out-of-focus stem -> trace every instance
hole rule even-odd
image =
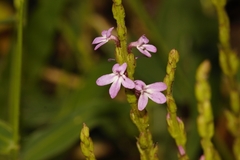
[[[229,130],[235,138],[233,148],[235,158],[240,160],[240,128],[240,97],[236,75],[237,72],[239,67],[239,59],[235,51],[231,49],[230,40],[230,27],[229,20],[227,14],[225,10],[226,0],[211,0],[214,5],[216,9],[218,15],[219,27],[219,38],[220,42],[219,49],[219,59],[221,68],[227,79],[227,82],[229,86],[229,95],[230,105],[231,111],[225,111],[228,122],[228,128]]]
[[[139,137],[137,140],[137,146],[140,153],[140,156],[141,160],[158,160],[157,154],[158,148],[153,142],[152,140],[152,136],[149,129],[149,117],[146,110],[144,109],[143,111],[139,111],[137,107],[137,98],[135,94],[132,90],[126,89],[127,100],[131,106],[130,116],[133,122],[137,127],[140,133]],[[122,4],[122,0],[113,0],[113,4],[112,9],[115,20],[116,18],[117,26],[117,30],[118,36],[120,43],[120,45],[116,47],[116,61],[120,64],[126,62],[128,66],[127,69],[127,74],[130,79],[134,80],[134,72],[136,64],[135,59],[133,53],[128,53],[127,48],[127,31],[124,18],[125,18],[125,14],[124,9]]]
[[[94,153],[93,143],[90,137],[89,136],[89,128],[85,125],[87,124],[83,124],[83,127],[80,133],[80,141],[81,139],[80,145],[82,152],[86,158],[86,160],[96,160]]]
[[[168,113],[167,118],[168,130],[170,134],[174,139],[178,147],[179,153],[179,159],[183,160],[187,160],[189,159],[187,153],[185,152],[186,148],[185,145],[187,140],[186,138],[186,134],[184,129],[184,125],[180,118],[177,117],[177,107],[174,99],[172,93],[172,88],[174,80],[175,72],[177,64],[177,63],[179,60],[179,55],[177,50],[174,49],[170,51],[166,71],[167,72],[165,77],[164,79],[164,83],[166,83],[167,87],[168,87],[166,92],[167,102],[167,107]]]
[[[14,1],[17,12],[17,34],[16,49],[14,53],[11,58],[10,80],[9,97],[9,121],[13,130],[13,138],[14,142],[17,147],[15,148],[11,154],[12,159],[18,159],[19,146],[19,122],[20,102],[21,81],[22,57],[22,53],[23,31],[23,22],[24,4],[24,0],[16,0]]]
[[[201,138],[201,143],[204,153],[205,160],[219,160],[221,159],[218,153],[215,149],[211,141],[212,136],[213,138],[214,132],[214,127],[213,118],[210,100],[211,98],[211,91],[210,86],[207,80],[208,76],[211,66],[209,61],[205,60],[204,62],[200,64],[197,71],[196,78],[195,92],[198,103],[198,109],[199,115],[197,121],[198,127],[198,131]]]
[[[120,45],[116,47],[116,51],[115,53],[116,57],[116,61],[120,64],[126,62],[128,66],[127,69],[128,77],[133,80],[135,78],[133,77],[136,63],[135,58],[133,53],[128,53],[127,48],[127,29],[125,25],[125,19],[124,21],[125,15],[125,13],[124,8],[122,4],[122,0],[113,0],[113,4],[112,9],[113,15],[116,20],[117,24],[117,30],[118,38],[120,42]]]

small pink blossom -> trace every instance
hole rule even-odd
[[[100,86],[108,85],[108,84],[112,83],[111,88],[110,86],[109,93],[111,98],[115,98],[120,89],[121,85],[122,84],[125,88],[132,89],[135,87],[135,83],[124,74],[126,70],[127,66],[127,63],[123,63],[122,65],[116,64],[112,67],[112,69],[113,73],[107,74],[102,76],[97,79],[96,83]]]
[[[107,30],[102,31],[101,35],[102,35],[101,37],[97,37],[93,40],[92,44],[97,44],[94,49],[95,50],[96,50],[100,47],[106,43],[110,40],[115,40],[113,41],[118,42],[118,38],[115,36],[111,34],[111,33],[114,28],[113,26],[112,28],[111,28]]]
[[[178,147],[179,154],[182,156],[186,154],[184,149],[180,144]]]
[[[199,160],[205,160],[205,156],[203,155],[202,155]]]
[[[167,88],[166,84],[162,82],[158,82],[147,85],[142,81],[140,80],[135,80],[135,88],[138,94],[139,92],[140,94],[138,101],[138,109],[141,111],[145,108],[148,102],[148,98],[149,98],[153,101],[159,104],[162,104],[166,102],[166,98],[164,94],[160,92],[166,90]]]
[[[150,41],[149,40],[145,35],[143,35],[137,40],[139,41],[132,42],[129,44],[128,49],[130,50],[133,48],[131,47],[136,47],[141,53],[148,57],[151,57],[151,54],[148,52],[153,52],[153,53],[157,52],[157,48],[153,45],[150,44],[146,44]]]

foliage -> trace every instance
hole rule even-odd
[[[112,42],[106,44],[96,51],[91,43],[94,38],[100,35],[101,31],[117,25],[112,12],[112,1],[76,0],[60,0],[56,1],[46,0],[25,1],[23,13],[23,30],[22,49],[18,48],[18,25],[19,1],[0,0],[0,115],[0,159],[9,159],[9,154],[19,149],[19,156],[21,160],[66,159],[83,159],[79,146],[79,134],[84,122],[90,129],[90,135],[94,144],[95,155],[97,159],[139,159],[139,154],[136,146],[137,128],[132,124],[129,114],[131,108],[127,102],[123,89],[114,100],[110,99],[108,93],[108,86],[100,87],[96,85],[97,78],[104,74],[110,73],[113,62],[107,62],[107,58],[114,58],[115,51]],[[229,106],[228,94],[229,88],[221,70],[223,64],[219,65],[218,43],[221,43],[218,39],[218,16],[213,4],[206,0],[195,1],[185,0],[166,0],[158,1],[150,0],[146,1],[140,0],[123,0],[123,4],[126,14],[127,42],[134,41],[144,33],[158,49],[157,53],[153,53],[151,59],[141,57],[137,50],[133,49],[133,53],[138,56],[134,78],[143,79],[147,84],[163,80],[166,73],[169,51],[174,48],[178,51],[180,56],[175,75],[173,90],[172,94],[178,107],[177,114],[183,121],[187,138],[186,151],[190,159],[198,159],[202,152],[197,126],[198,109],[194,89],[196,81],[195,77],[197,68],[204,59],[208,59],[212,65],[209,81],[211,88],[211,100],[215,129],[212,141],[223,160],[233,159],[236,154],[239,145],[239,136],[235,134],[234,126],[236,115]],[[158,105],[150,102],[147,107],[152,138],[158,145],[158,154],[161,159],[177,159],[178,150],[173,139],[169,136],[166,118],[167,112],[167,105]],[[19,128],[19,139],[14,137],[11,119],[11,106],[18,97],[20,107]],[[12,85],[16,83],[13,73],[21,73],[19,88]],[[17,67],[13,59],[21,60],[17,54],[22,50],[22,60],[20,64],[21,68]],[[231,148],[233,141],[236,137],[234,154]],[[234,78],[238,78],[240,74],[235,68]],[[232,120],[228,127],[225,116]],[[19,92],[19,96],[12,99],[14,92]],[[235,55],[233,65],[240,60]],[[230,21],[231,29],[236,25]],[[233,44],[240,41],[235,38]],[[229,135],[228,128],[233,135]],[[238,49],[236,45],[231,48]],[[231,0],[227,3],[235,3]],[[234,83],[234,87],[239,85]],[[17,140],[19,145],[15,145]],[[235,34],[234,30],[230,33]]]

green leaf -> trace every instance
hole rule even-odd
[[[14,146],[13,136],[11,127],[7,124],[4,121],[0,120],[0,154],[8,154],[10,151]]]
[[[94,119],[98,114],[103,113],[111,106],[116,104],[109,104],[101,100],[95,99],[83,104],[75,111],[56,122],[44,130],[39,130],[31,135],[23,145],[22,156],[21,154],[21,159],[28,160],[32,160],[37,158],[39,160],[45,159],[55,155],[60,152],[63,151],[72,145],[74,141],[75,141],[79,138],[79,134],[82,127],[83,122],[86,122],[90,128],[91,127],[99,122],[100,124],[99,119]]]
[[[24,63],[24,64],[23,68],[25,73],[29,74],[31,80],[36,80],[41,72],[41,70],[44,65],[45,64],[53,46],[54,41],[54,33],[56,33],[56,31],[61,15],[62,11],[63,13],[64,5],[66,4],[66,0],[58,0],[57,3],[54,1],[44,0],[40,0],[39,3],[38,8],[29,16],[29,20],[27,25],[26,27],[25,44],[27,44],[25,48],[25,57],[28,61],[28,63]],[[28,83],[30,82],[25,82]]]

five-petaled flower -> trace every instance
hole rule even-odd
[[[101,35],[102,35],[101,37],[97,37],[93,40],[92,44],[97,44],[94,49],[95,50],[96,50],[100,47],[106,43],[110,40],[114,40],[117,44],[118,42],[119,41],[117,37],[111,34],[111,33],[114,28],[113,26],[112,28],[111,28],[107,30],[102,31]]]
[[[167,88],[166,84],[162,82],[157,82],[147,85],[142,81],[140,80],[135,80],[135,87],[137,94],[141,94],[139,95],[138,104],[138,110],[142,111],[146,106],[148,102],[148,98],[149,98],[153,101],[159,104],[162,104],[166,102],[166,98],[164,94],[160,92],[166,90]]]
[[[128,50],[131,51],[132,47],[136,47],[141,53],[148,57],[151,57],[151,54],[148,52],[155,52],[153,53],[157,52],[157,48],[153,45],[149,44],[146,44],[150,41],[149,40],[145,35],[142,35],[137,41],[133,42],[130,43],[128,47]]]
[[[132,89],[135,87],[135,83],[125,75],[125,72],[127,67],[127,63],[123,63],[122,65],[116,64],[112,67],[112,69],[113,73],[108,74],[104,75],[97,79],[96,83],[100,86],[108,85],[108,84],[112,83],[111,88],[110,86],[109,93],[111,98],[115,98],[120,89],[121,85],[122,84],[125,88]]]

